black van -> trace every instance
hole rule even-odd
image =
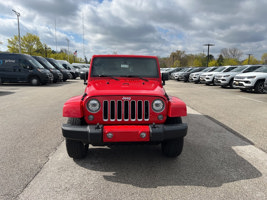
[[[55,83],[59,81],[63,81],[63,74],[52,65],[44,58],[40,56],[33,56],[41,65],[52,73],[54,78],[53,81]]]
[[[78,71],[77,73],[75,69],[68,61],[64,60],[58,60],[56,61],[60,64],[67,70],[71,73],[72,77],[72,79],[75,79],[79,76]]]
[[[52,58],[46,58],[46,60],[48,60],[50,64],[51,64],[63,74],[63,81],[66,81],[67,79],[71,79],[72,77],[71,73],[67,70],[54,59]]]
[[[22,54],[4,53],[0,53],[0,83],[7,83],[28,82],[32,85],[36,85],[45,84],[49,83],[53,81],[53,75],[38,62],[31,56],[30,55]]]

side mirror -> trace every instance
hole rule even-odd
[[[161,73],[161,74],[163,85],[165,85],[165,80],[169,80],[169,74],[167,73]]]

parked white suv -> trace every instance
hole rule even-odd
[[[239,74],[235,76],[233,84],[234,88],[240,88],[242,91],[251,90],[249,91],[253,90],[257,93],[264,93],[264,82],[267,77],[267,65],[262,65],[262,66],[253,72],[243,74]]]
[[[189,78],[189,82],[199,83],[200,81],[200,77],[203,73],[215,71],[214,70],[218,68],[216,67],[208,67],[202,71],[193,73],[190,74]]]
[[[238,66],[221,66],[223,67],[218,67],[217,69],[212,72],[203,73],[200,77],[202,77],[202,79],[200,79],[200,81],[205,83],[207,85],[214,84],[214,78],[216,74],[224,72],[228,72],[236,68]]]
[[[229,72],[224,73],[220,73],[216,75],[214,81],[215,85],[218,85],[225,88],[225,87],[230,86],[230,88],[233,88],[233,84],[234,78],[237,74],[246,73],[252,72],[261,67],[263,65],[245,65],[243,66],[238,66],[238,67],[234,69]]]

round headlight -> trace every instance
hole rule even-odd
[[[88,101],[87,106],[88,111],[94,113],[99,111],[100,109],[100,105],[99,101],[95,99],[92,99]]]
[[[164,102],[162,101],[163,100],[157,99],[153,101],[152,105],[152,109],[156,112],[162,112],[164,109]]]

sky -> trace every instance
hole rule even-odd
[[[171,52],[178,50],[185,51],[186,54],[192,54],[207,53],[207,47],[203,44],[215,44],[210,49],[210,53],[217,58],[222,48],[239,48],[243,53],[242,59],[246,59],[251,54],[260,59],[263,53],[267,53],[267,0],[130,0],[14,0],[0,1],[0,51],[7,51],[7,40],[18,34],[17,23],[17,17],[12,9],[20,13],[20,36],[30,33],[38,35],[42,43],[45,43],[54,50],[67,49],[69,39],[69,50],[72,54],[76,49],[79,57],[84,58],[84,55],[88,58],[96,54],[119,54],[152,55],[163,57],[169,56]]]

